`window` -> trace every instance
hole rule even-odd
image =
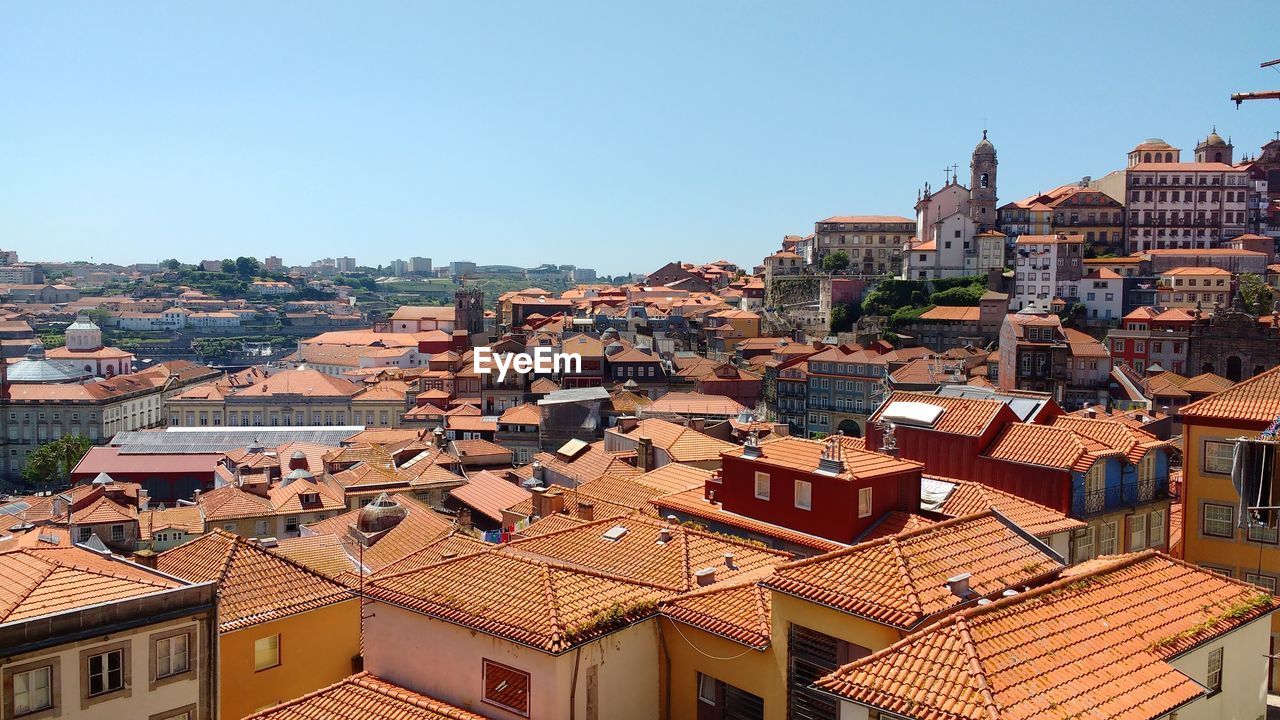
[[[1233,516],[1234,510],[1233,506],[1219,505],[1206,503],[1203,508],[1202,532],[1207,535],[1230,538],[1234,538],[1234,520]]]
[[[285,531],[289,533],[298,532],[299,522],[297,517],[288,517],[285,521]]]
[[[124,649],[114,649],[107,652],[88,656],[88,695],[92,697],[124,689]]]
[[[1116,553],[1117,522],[1105,522],[1099,525],[1098,555],[1112,555]]]
[[[1276,578],[1271,576],[1252,573],[1245,573],[1245,580],[1264,589],[1269,593],[1274,594],[1276,590]]]
[[[1209,653],[1208,660],[1208,671],[1206,681],[1206,687],[1210,690],[1210,694],[1219,693],[1222,689],[1223,648],[1216,648]]]
[[[186,672],[189,668],[188,635],[184,633],[157,640],[155,644],[156,662],[155,678],[161,678]]]
[[[509,710],[525,717],[529,715],[530,674],[525,672],[485,659],[483,659],[483,702]]]
[[[705,704],[715,706],[717,703],[718,695],[716,678],[700,673],[698,675],[698,697],[699,701]]]
[[[280,634],[276,634],[255,640],[254,647],[254,655],[255,671],[260,671],[281,665],[280,654]]]
[[[1132,552],[1147,548],[1147,515],[1135,515],[1129,517],[1129,551]]]
[[[53,665],[46,665],[21,672],[13,673],[12,680],[13,715],[17,717],[53,707]]]
[[[1204,441],[1204,452],[1203,471],[1213,473],[1230,474],[1233,464],[1234,444],[1229,442],[1215,441]]]
[[[1163,546],[1166,542],[1165,521],[1165,510],[1154,510],[1150,513],[1149,524],[1149,547],[1158,548]]]
[[[700,720],[761,720],[764,716],[764,704],[762,698],[705,674],[697,673],[698,693],[699,706],[697,716]]]
[[[1077,563],[1092,559],[1094,555],[1094,537],[1095,527],[1089,526],[1076,531],[1073,537],[1074,559]]]
[[[754,495],[756,499],[766,500],[770,500],[770,478],[768,474],[763,472],[756,472],[754,478]]]
[[[110,533],[112,541],[120,542],[124,540],[124,526],[119,524],[111,526]]]
[[[858,517],[863,518],[872,515],[872,488],[867,487],[858,489]]]
[[[794,503],[796,508],[807,510],[811,510],[811,495],[812,489],[810,481],[799,480],[795,480],[795,499]]]

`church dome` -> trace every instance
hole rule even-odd
[[[1205,145],[1210,146],[1214,146],[1225,147],[1227,144],[1221,136],[1214,131],[1205,138]]]
[[[357,528],[361,533],[372,534],[387,530],[395,526],[407,516],[407,510],[387,494],[383,493],[359,511],[357,522]]]
[[[83,382],[93,377],[91,370],[82,370],[72,363],[64,361],[47,359],[43,344],[36,341],[27,351],[24,359],[9,366],[6,374],[7,380],[12,383],[57,384]]]

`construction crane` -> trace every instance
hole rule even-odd
[[[1245,100],[1280,100],[1280,90],[1274,90],[1270,91],[1266,91],[1239,93],[1232,94],[1231,99],[1235,102],[1238,108]],[[1261,63],[1261,68],[1280,66],[1280,59],[1277,59]]]

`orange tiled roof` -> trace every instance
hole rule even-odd
[[[929,618],[966,602],[949,591],[946,580],[962,573],[970,573],[970,586],[977,597],[989,595],[1051,575],[1064,566],[1043,544],[1030,539],[1012,523],[992,510],[943,522],[781,566],[764,584],[773,589],[904,630],[914,628]]]
[[[494,549],[448,560],[413,571],[377,578],[365,587],[369,597],[553,654],[564,653],[577,645],[655,614],[657,601],[670,594],[670,590],[565,564],[547,562],[498,549]]]
[[[719,460],[721,452],[733,449],[736,445],[712,437],[683,425],[660,419],[652,418],[642,420],[629,432],[623,433],[626,437],[637,439],[646,437],[652,440],[655,447],[665,450],[676,463],[687,463]]]
[[[1184,406],[1179,413],[1181,417],[1195,419],[1203,418],[1259,424],[1269,424],[1280,415],[1280,366],[1266,371],[1210,396]]]
[[[693,392],[686,393],[676,392],[668,392],[643,409],[642,414],[650,416],[666,413],[685,415],[706,415],[731,417],[738,415],[745,407],[727,396],[709,395]]]
[[[56,549],[27,548],[0,553],[0,576],[5,580],[0,585],[0,623],[16,622],[118,600],[146,595],[180,587],[183,583],[109,556],[104,556],[73,546],[60,546]]]
[[[938,523],[940,519],[928,517],[917,513],[896,510],[885,513],[861,535],[856,539],[860,542],[866,542],[920,529]]]
[[[509,408],[502,413],[498,420],[499,423],[506,424],[535,425],[541,425],[541,413],[537,406],[529,403],[526,403]]]
[[[314,535],[280,539],[275,547],[268,548],[271,552],[328,577],[336,579],[345,573],[359,572],[358,564],[347,553],[339,537],[331,535]]]
[[[931,321],[958,322],[977,322],[980,316],[980,308],[963,306],[936,306],[920,315],[920,319]]]
[[[400,522],[380,536],[361,551],[357,542],[351,538],[350,530],[357,522],[360,513],[359,509],[307,525],[306,531],[317,534],[331,535],[341,538],[350,556],[359,558],[369,570],[376,571],[422,548],[431,542],[454,531],[454,521],[407,495],[395,495],[392,499],[406,510],[406,515]]]
[[[502,512],[529,499],[532,495],[529,491],[517,484],[503,479],[487,471],[481,471],[468,476],[466,483],[450,490],[450,496],[483,515],[500,523],[503,518]]]
[[[697,590],[664,602],[660,606],[662,614],[671,619],[726,638],[758,650],[766,649],[771,644],[771,593],[754,578],[746,581],[721,586],[713,585],[705,589]]]
[[[790,554],[639,515],[623,518],[606,518],[536,537],[513,541],[507,546],[510,551],[551,559],[679,592],[687,591],[698,587],[695,573],[705,568],[716,568],[716,582],[773,567],[790,558]],[[626,528],[617,540],[605,539],[605,533],[618,528]],[[726,566],[725,553],[734,554],[733,567]],[[670,541],[660,542],[663,529],[669,531]]]
[[[1070,430],[1061,427],[1012,422],[982,455],[991,459],[1085,473],[1099,458],[1125,455],[1121,451],[1091,440]]]
[[[1130,462],[1137,464],[1149,451],[1170,446],[1170,442],[1160,440],[1150,433],[1134,426],[1107,418],[1091,418],[1068,414],[1055,417],[1051,426],[1062,428],[1123,453]]]
[[[442,561],[491,549],[494,546],[467,534],[459,528],[428,543],[418,550],[411,553],[379,570],[375,575],[380,576],[387,576],[420,569]]]
[[[791,436],[768,440],[759,445],[760,456],[750,462],[812,473],[818,470],[820,458],[828,441],[809,440]],[[835,477],[847,480],[877,477],[916,470],[923,466],[919,463],[857,448],[842,442],[842,455],[843,471]],[[743,458],[744,447],[736,446],[722,454],[726,457]],[[841,441],[837,436],[833,436],[832,441]]]
[[[1159,718],[1208,691],[1169,663],[1180,654],[1276,610],[1278,600],[1252,586],[1150,551],[1123,556],[1102,558],[1067,569],[1056,582],[950,616],[882,650],[843,667],[818,681],[817,686],[854,702],[919,720],[1026,720],[1049,717],[1089,717],[1140,720]]]
[[[271,553],[245,539],[217,528],[208,534],[155,556],[158,570],[196,582],[217,581],[219,632],[227,632],[330,605],[353,597],[347,589],[312,570],[282,556]]]
[[[943,412],[933,427],[932,431],[970,436],[980,436],[1005,406],[1003,402],[994,399],[954,397],[907,391],[895,391],[889,397],[868,419],[869,424],[876,424],[892,402],[917,402],[941,407]]]
[[[315,720],[337,718],[344,720],[484,720],[483,716],[451,705],[366,673],[359,673],[332,685],[251,715],[244,720]]]
[[[978,482],[948,478],[936,478],[956,487],[936,510],[951,517],[957,517],[994,509],[1028,532],[1041,538],[1060,532],[1069,531],[1084,527],[1084,522],[1071,518],[1056,510]]]

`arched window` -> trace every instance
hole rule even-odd
[[[987,188],[989,184],[989,178],[988,173],[983,172],[980,176],[980,188]]]
[[[1214,153],[1214,161],[1217,162],[1222,162],[1222,154],[1219,150]]]
[[[1167,162],[1171,162],[1173,161],[1173,157],[1171,152],[1166,152],[1165,155],[1164,161]]]
[[[1144,162],[1151,162],[1152,158],[1150,153],[1149,152],[1144,154],[1143,159]]]

